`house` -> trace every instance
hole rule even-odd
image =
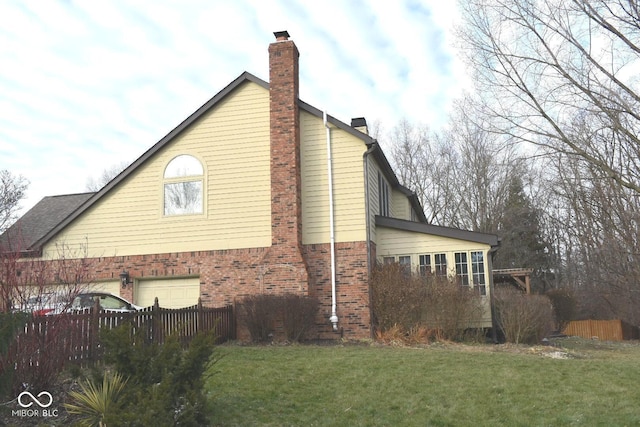
[[[96,286],[120,295],[146,307],[158,296],[161,306],[180,307],[195,304],[200,297],[205,305],[218,306],[234,303],[239,297],[252,294],[292,292],[316,297],[322,302],[318,322],[321,337],[332,338],[339,332],[352,339],[372,336],[369,279],[374,263],[397,261],[417,271],[464,276],[488,302],[491,290],[491,254],[498,246],[497,236],[429,225],[415,194],[401,185],[376,140],[367,134],[366,120],[357,117],[349,125],[298,99],[298,50],[286,31],[274,33],[277,40],[269,45],[269,84],[246,71],[170,132],[97,193],[44,198],[3,236],[24,236],[20,256],[48,260],[57,258],[61,246],[82,253],[91,260]],[[490,326],[491,316],[489,310],[483,324]]]

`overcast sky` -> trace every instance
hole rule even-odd
[[[300,98],[345,122],[364,115],[370,124],[378,120],[388,129],[403,117],[438,128],[445,122],[447,110],[465,82],[464,68],[453,49],[452,27],[457,18],[454,0],[352,1],[223,0],[182,1],[0,1],[0,167],[31,181],[23,209],[27,209],[46,195],[86,192],[87,180],[124,161],[129,164],[245,70],[268,82],[268,44],[274,40],[273,32],[287,29],[300,52]]]

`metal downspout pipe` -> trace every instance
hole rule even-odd
[[[377,143],[373,143],[363,155],[364,186],[365,188],[365,206],[366,228],[367,270],[369,280],[368,289],[368,294],[369,298],[368,300],[370,311],[370,324],[371,338],[373,338],[374,324],[373,315],[371,314],[372,300],[371,279],[370,281],[372,270],[372,261],[371,257],[372,253],[371,246],[371,228],[370,205],[369,174],[368,156],[376,150]]]
[[[326,132],[327,154],[327,167],[328,179],[329,201],[329,217],[330,239],[331,273],[332,306],[331,311],[331,315],[329,319],[332,324],[334,332],[338,330],[337,302],[336,293],[336,272],[335,247],[334,207],[333,184],[332,161],[331,134],[326,111],[323,111],[323,121]]]

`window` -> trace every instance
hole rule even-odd
[[[419,258],[419,271],[421,276],[426,276],[430,274],[431,274],[431,256],[429,255],[420,255]]]
[[[395,263],[395,257],[383,257],[383,264],[386,265],[392,264]]]
[[[456,274],[460,285],[467,286],[469,285],[468,260],[466,252],[455,253],[455,258]]]
[[[198,214],[203,213],[203,169],[202,165],[195,157],[187,155],[179,155],[169,162],[164,173],[164,216],[170,216],[177,215]]]
[[[478,251],[476,252],[471,252],[472,271],[473,279],[473,284],[476,289],[480,295],[486,295],[486,281],[484,269],[484,261],[483,252]]]
[[[390,216],[389,209],[389,187],[382,174],[378,171],[378,186],[379,208],[379,214],[382,216]]]
[[[446,254],[442,253],[443,254],[436,254],[434,255],[435,259],[435,274],[439,276],[447,276],[447,267]]]
[[[408,275],[411,274],[411,257],[409,256],[399,256],[399,264],[400,264],[402,268],[404,273]]]

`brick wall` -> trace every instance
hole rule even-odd
[[[347,338],[369,338],[371,333],[371,319],[369,306],[369,290],[367,256],[367,250],[365,242],[336,243],[336,285],[337,313],[339,320],[339,327]],[[330,244],[304,246],[304,252],[309,268],[309,294],[319,299],[321,303],[319,324],[321,333],[319,338],[336,338],[336,334],[332,330],[329,321],[332,303],[331,281]]]
[[[365,242],[336,243],[336,264],[337,313],[340,320],[338,333],[333,331],[329,319],[331,312],[331,272],[329,244],[315,245],[305,245],[302,249],[309,273],[307,282],[302,282],[291,272],[296,270],[288,264],[274,264],[270,258],[270,248],[256,248],[218,251],[207,251],[97,258],[89,261],[89,268],[95,272],[94,280],[118,280],[119,274],[123,269],[128,271],[132,279],[159,278],[200,277],[201,296],[204,306],[221,306],[232,304],[246,295],[266,293],[298,293],[317,297],[321,304],[317,320],[318,338],[331,339],[340,337],[340,333],[349,338],[368,338],[370,334],[369,285],[368,281],[367,250]],[[133,301],[133,286],[121,290],[121,296]],[[288,282],[282,277],[288,277]]]

